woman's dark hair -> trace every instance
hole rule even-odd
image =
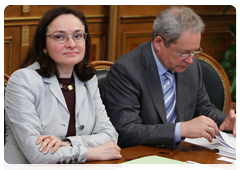
[[[84,14],[81,12],[65,6],[60,6],[49,11],[42,17],[37,27],[33,41],[33,42],[27,53],[26,57],[22,63],[21,68],[25,67],[35,62],[36,60],[40,65],[40,69],[35,70],[42,76],[45,77],[50,77],[54,75],[58,75],[58,71],[56,65],[56,63],[52,60],[48,54],[47,55],[43,53],[44,48],[46,48],[46,34],[48,27],[49,24],[57,17],[63,14],[71,14],[77,17],[83,24],[85,28],[85,33],[88,33],[85,41],[86,45],[85,54],[83,60],[74,66],[74,70],[76,74],[79,79],[80,80],[84,82],[92,78],[96,72],[94,68],[89,61],[89,60],[91,41],[89,33],[88,28]]]

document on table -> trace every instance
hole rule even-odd
[[[229,157],[236,159],[236,138],[234,134],[230,134],[220,131],[219,131],[218,135],[216,135],[217,140],[218,140],[221,145],[220,145],[216,148],[219,149],[219,153],[218,154]]]
[[[148,156],[136,159],[126,162],[120,164],[118,165],[126,167],[128,168],[128,166],[133,164],[136,165],[140,166],[141,168],[145,168],[153,170],[165,169],[170,170],[184,170],[188,169],[201,170],[209,170],[212,168],[197,165],[175,160],[173,159],[166,158],[159,156],[154,155],[152,156]],[[132,169],[127,169],[127,170],[131,170]],[[125,170],[124,168],[123,170]],[[135,170],[134,168],[133,170]]]
[[[186,138],[184,141],[189,143],[204,147],[212,150],[216,148],[216,147],[220,145],[220,144],[217,139],[213,139],[211,144],[207,139],[206,139],[202,137],[203,138],[196,138],[194,139]]]
[[[186,138],[185,141],[186,142],[194,144],[200,146],[205,147],[212,150],[216,148],[220,151],[219,152],[218,154],[224,156],[236,159],[236,137],[232,134],[227,133],[220,131],[219,132],[217,136],[216,134],[216,139],[213,139],[212,143],[210,143],[207,139],[203,138],[198,138],[192,139]]]
[[[213,169],[218,169],[219,170],[221,169],[210,166],[202,164],[195,162],[191,161],[187,161],[187,163],[192,164],[193,164],[197,165],[202,166]]]
[[[216,139],[218,140],[220,144],[224,146],[226,148],[232,149],[236,150],[236,136],[233,135],[235,134],[224,133],[226,132],[219,131],[218,135],[216,135]]]
[[[236,150],[230,149],[231,148],[226,148],[222,146],[218,146],[217,149],[219,149],[219,153],[217,153],[217,154],[228,157],[236,159]]]
[[[229,162],[235,164],[236,164],[236,160],[234,159],[229,158],[225,157],[221,157],[216,160],[219,160]]]

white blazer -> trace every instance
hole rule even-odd
[[[61,147],[53,154],[49,153],[45,154],[39,150],[41,144],[37,145],[36,142],[39,136],[44,135],[54,135],[62,140],[66,137],[70,115],[62,92],[57,79],[55,75],[49,78],[40,76],[35,70],[39,68],[39,63],[35,62],[30,66],[26,68],[18,70],[12,74],[8,82],[5,95],[6,125],[6,133],[7,131],[6,143],[4,149],[4,155],[6,163],[32,163],[36,164],[51,163],[82,163],[86,161],[87,151],[87,147],[94,147],[105,143],[109,141],[117,142],[118,135],[111,123],[101,100],[96,76],[84,83],[80,81],[74,72],[76,100],[75,108],[76,118],[76,136],[70,137],[73,147]]]

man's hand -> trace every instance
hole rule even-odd
[[[91,148],[87,148],[88,150],[87,157],[87,161],[102,160],[122,159],[122,155],[120,154],[121,148],[118,147],[118,145],[111,141],[96,147]]]
[[[212,142],[213,137],[214,139],[215,133],[217,136],[218,132],[218,128],[217,125],[211,118],[204,116],[199,116],[189,121],[183,122],[182,122],[180,127],[181,137],[194,138],[198,138],[202,137],[206,138],[209,142]]]
[[[236,137],[236,115],[234,111],[235,110],[230,110],[228,115],[224,121],[219,128],[219,130],[224,131],[233,131],[233,133]]]

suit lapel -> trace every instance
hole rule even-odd
[[[176,87],[177,95],[176,93],[177,101],[176,109],[178,121],[184,121],[184,103],[185,105],[183,98],[184,100],[187,96],[186,95],[186,84],[185,84],[187,80],[186,81],[186,76],[183,71],[183,73],[177,73],[176,76]]]
[[[69,112],[66,104],[65,99],[61,90],[57,79],[55,75],[49,78],[43,77],[43,82],[47,84],[48,84],[49,88],[52,93],[62,105],[63,105],[67,112]]]
[[[58,80],[57,79],[55,75],[49,78],[43,77],[43,81],[49,85],[50,90],[52,93],[62,105],[63,105],[67,112],[69,112],[67,107],[65,99],[61,90],[59,86]],[[74,74],[75,86],[75,98],[76,96],[75,111],[76,115],[78,114],[83,103],[86,97],[86,89],[84,83],[80,81],[79,80],[75,73],[72,74]]]
[[[146,43],[148,44],[144,44],[148,47],[144,48],[143,55],[143,59],[142,64],[145,70],[143,73],[149,91],[154,105],[161,118],[163,122],[163,123],[167,123],[166,116],[166,112],[165,107],[163,94],[161,84],[160,79],[155,61],[151,50],[151,42]]]

